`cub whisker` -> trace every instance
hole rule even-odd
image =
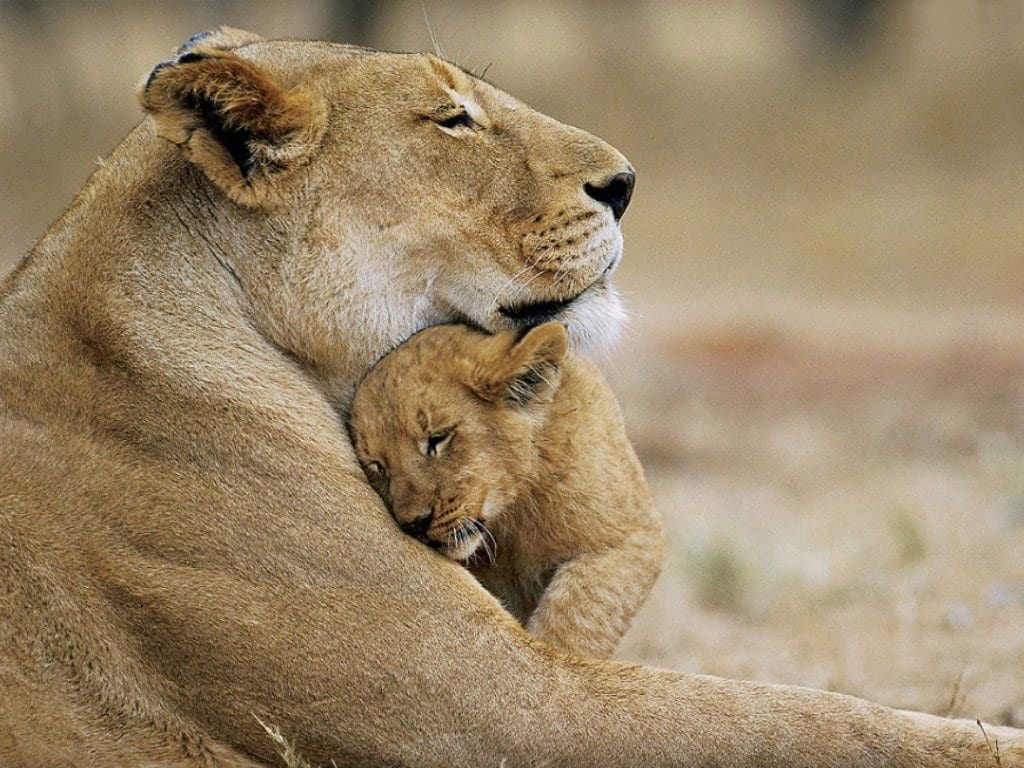
[[[496,543],[485,525],[479,520],[472,518],[466,518],[466,525],[471,528],[474,533],[478,534],[481,538],[481,544],[487,557],[488,564],[494,565],[496,556]],[[495,544],[494,549],[488,542],[488,538]]]
[[[498,552],[497,541],[485,523],[480,521],[476,521],[478,528],[483,540],[482,543],[488,556],[489,563],[493,565],[496,561]],[[488,546],[488,540],[490,543]]]

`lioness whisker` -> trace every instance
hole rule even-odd
[[[436,37],[428,16],[425,4],[421,3],[421,7],[428,34],[435,53],[438,57],[443,59],[447,58]]]
[[[531,269],[535,268],[535,264],[528,264],[510,277],[499,289],[496,293],[489,310],[490,312],[497,307],[502,294],[511,286],[523,275]]]
[[[524,283],[518,287],[518,291],[522,292],[535,280],[539,277],[546,273],[542,270],[538,269],[537,273],[534,275]]]

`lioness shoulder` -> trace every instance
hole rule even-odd
[[[567,334],[562,324],[552,321],[528,331],[507,331],[492,336],[460,325],[437,326],[417,334],[377,364],[357,389],[350,421],[356,452],[368,477],[404,531],[455,560],[461,561],[537,636],[562,649],[593,656],[609,656],[658,574],[661,556],[661,530],[640,466],[626,437],[618,405],[595,367],[567,352]]]

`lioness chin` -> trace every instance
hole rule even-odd
[[[832,693],[679,674],[562,655],[529,636],[465,570],[403,535],[363,476],[339,419],[360,376],[389,348],[429,324],[466,319],[491,331],[559,318],[582,341],[604,338],[619,320],[610,278],[622,252],[618,223],[632,190],[633,172],[622,155],[598,139],[535,112],[488,84],[433,56],[393,54],[318,42],[270,42],[232,29],[196,36],[142,80],[138,95],[149,116],[102,163],[75,201],[0,288],[0,766],[254,765],[275,763],[274,747],[256,718],[277,728],[312,762],[354,766],[993,766],[990,743],[998,742],[1002,767],[1024,765],[1021,732],[990,727],[987,739],[973,723],[907,714]]]

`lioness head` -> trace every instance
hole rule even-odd
[[[243,295],[243,306],[255,328],[326,380],[338,380],[349,388],[379,356],[417,330],[437,323],[461,321],[495,332],[556,319],[566,324],[577,343],[601,343],[615,332],[623,315],[610,279],[623,253],[619,219],[629,203],[635,174],[623,155],[594,136],[539,114],[487,82],[431,54],[395,54],[336,44],[264,41],[232,29],[193,37],[173,58],[158,65],[139,87],[139,96],[159,136],[167,139],[162,175],[176,188],[176,199],[193,200],[189,210],[177,212],[183,222],[204,235]]]
[[[559,383],[559,366],[567,350],[567,334],[561,323],[550,322],[525,332],[508,329],[493,336],[459,325],[438,326],[420,332],[377,364],[359,386],[353,402],[350,427],[357,455],[371,484],[379,493],[404,531],[425,541],[452,559],[465,560],[481,545],[486,546],[486,523],[519,495],[539,456],[534,436],[546,417],[546,407]]]

